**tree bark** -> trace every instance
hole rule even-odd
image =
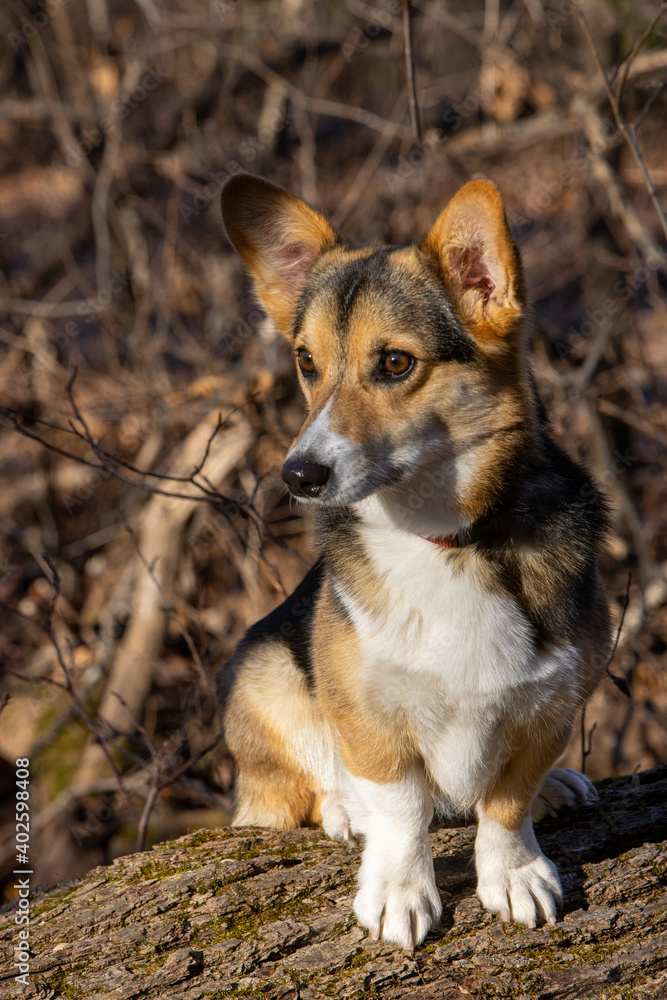
[[[96,998],[100,1000],[261,997],[270,1000],[366,997],[452,1000],[466,996],[536,998],[551,1000],[667,998],[667,766],[634,779],[615,779],[599,785],[600,801],[539,825],[537,839],[562,872],[566,911],[557,925],[533,929],[503,923],[483,911],[476,898],[472,855],[475,827],[441,828],[432,832],[436,877],[445,908],[441,924],[415,952],[400,951],[368,939],[351,914],[359,851],[327,840],[321,830],[303,829],[282,834],[250,829],[205,830],[92,870],[83,880],[35,891],[31,899],[29,987],[15,981],[14,947],[18,945],[17,902],[0,910],[0,942],[7,958],[0,974],[1,993],[8,998]]]

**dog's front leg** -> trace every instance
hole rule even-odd
[[[567,740],[568,732],[562,730],[553,735],[548,734],[546,725],[539,743],[528,738],[516,738],[524,748],[510,758],[478,807],[478,830],[475,847],[475,860],[478,878],[477,894],[483,905],[506,921],[514,920],[532,927],[543,921],[554,923],[563,904],[562,890],[556,866],[542,853],[534,834],[530,808],[543,776],[560,753]]]
[[[530,927],[545,921],[555,924],[558,909],[562,907],[562,890],[556,867],[542,852],[536,840],[530,815],[526,815],[518,828],[513,829],[491,818],[480,809],[478,813],[479,824],[475,848],[475,858],[478,877],[477,895],[485,908],[497,914],[505,921],[514,920]]]
[[[382,939],[404,948],[413,948],[422,941],[431,927],[438,922],[442,909],[441,901],[435,883],[428,827],[433,814],[433,799],[427,787],[422,769],[416,765],[399,780],[382,784],[347,773],[347,807],[354,832],[362,834],[365,841],[354,907],[356,917],[375,939]]]

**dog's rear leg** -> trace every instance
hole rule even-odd
[[[260,641],[246,649],[241,646],[224,669],[219,683],[225,741],[236,765],[234,826],[261,826],[282,830],[321,820],[321,792],[327,785],[326,776],[332,769],[334,752],[332,735],[321,714],[306,677],[283,642],[274,639]]]
[[[326,834],[330,839],[355,844],[357,840],[352,833],[349,817],[345,807],[342,795],[337,792],[331,792],[324,796],[321,802],[321,824]]]
[[[531,809],[531,816],[534,822],[538,822],[548,816],[555,817],[559,811],[565,808],[573,808],[578,802],[587,803],[594,802],[598,797],[598,793],[590,780],[581,772],[568,768],[552,769],[545,778],[533,802]]]
[[[236,786],[236,808],[232,826],[258,826],[281,830],[297,827],[316,819],[317,811],[316,797],[304,776],[277,766],[271,766],[265,759],[258,767],[242,761],[237,761]]]

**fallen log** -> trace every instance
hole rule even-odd
[[[303,829],[280,834],[252,829],[203,830],[93,870],[83,879],[35,891],[30,900],[30,925],[15,923],[19,902],[7,903],[0,912],[0,944],[7,959],[0,980],[6,998],[96,998],[102,1000],[231,998],[254,997],[276,1000],[367,997],[452,1000],[466,996],[533,998],[552,1000],[667,998],[667,767],[599,784],[600,801],[540,824],[537,837],[562,874],[565,911],[557,925],[533,929],[503,923],[483,911],[476,898],[472,855],[475,827],[439,828],[432,833],[436,876],[444,906],[442,923],[415,952],[400,951],[368,939],[351,914],[359,851],[327,840],[320,829]],[[29,986],[15,980],[19,928],[30,926]]]

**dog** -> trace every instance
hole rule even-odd
[[[320,215],[286,190],[253,175],[236,175],[222,189],[222,212],[228,237],[249,270],[259,302],[291,345],[309,414],[283,465],[282,477],[293,497],[315,510],[320,557],[290,598],[247,632],[219,676],[225,738],[236,765],[236,824],[279,829],[319,822],[332,839],[364,841],[353,913],[373,937],[407,949],[419,945],[442,915],[428,833],[434,811],[473,810],[478,823],[475,846],[478,897],[488,911],[530,926],[555,921],[563,898],[558,873],[536,842],[532,816],[594,795],[590,782],[576,771],[550,770],[568,743],[576,713],[605,672],[610,642],[610,615],[595,563],[609,518],[604,500],[588,475],[554,443],[527,359],[528,314],[520,258],[509,230],[500,191],[488,180],[474,180],[458,190],[418,245],[354,248]]]

